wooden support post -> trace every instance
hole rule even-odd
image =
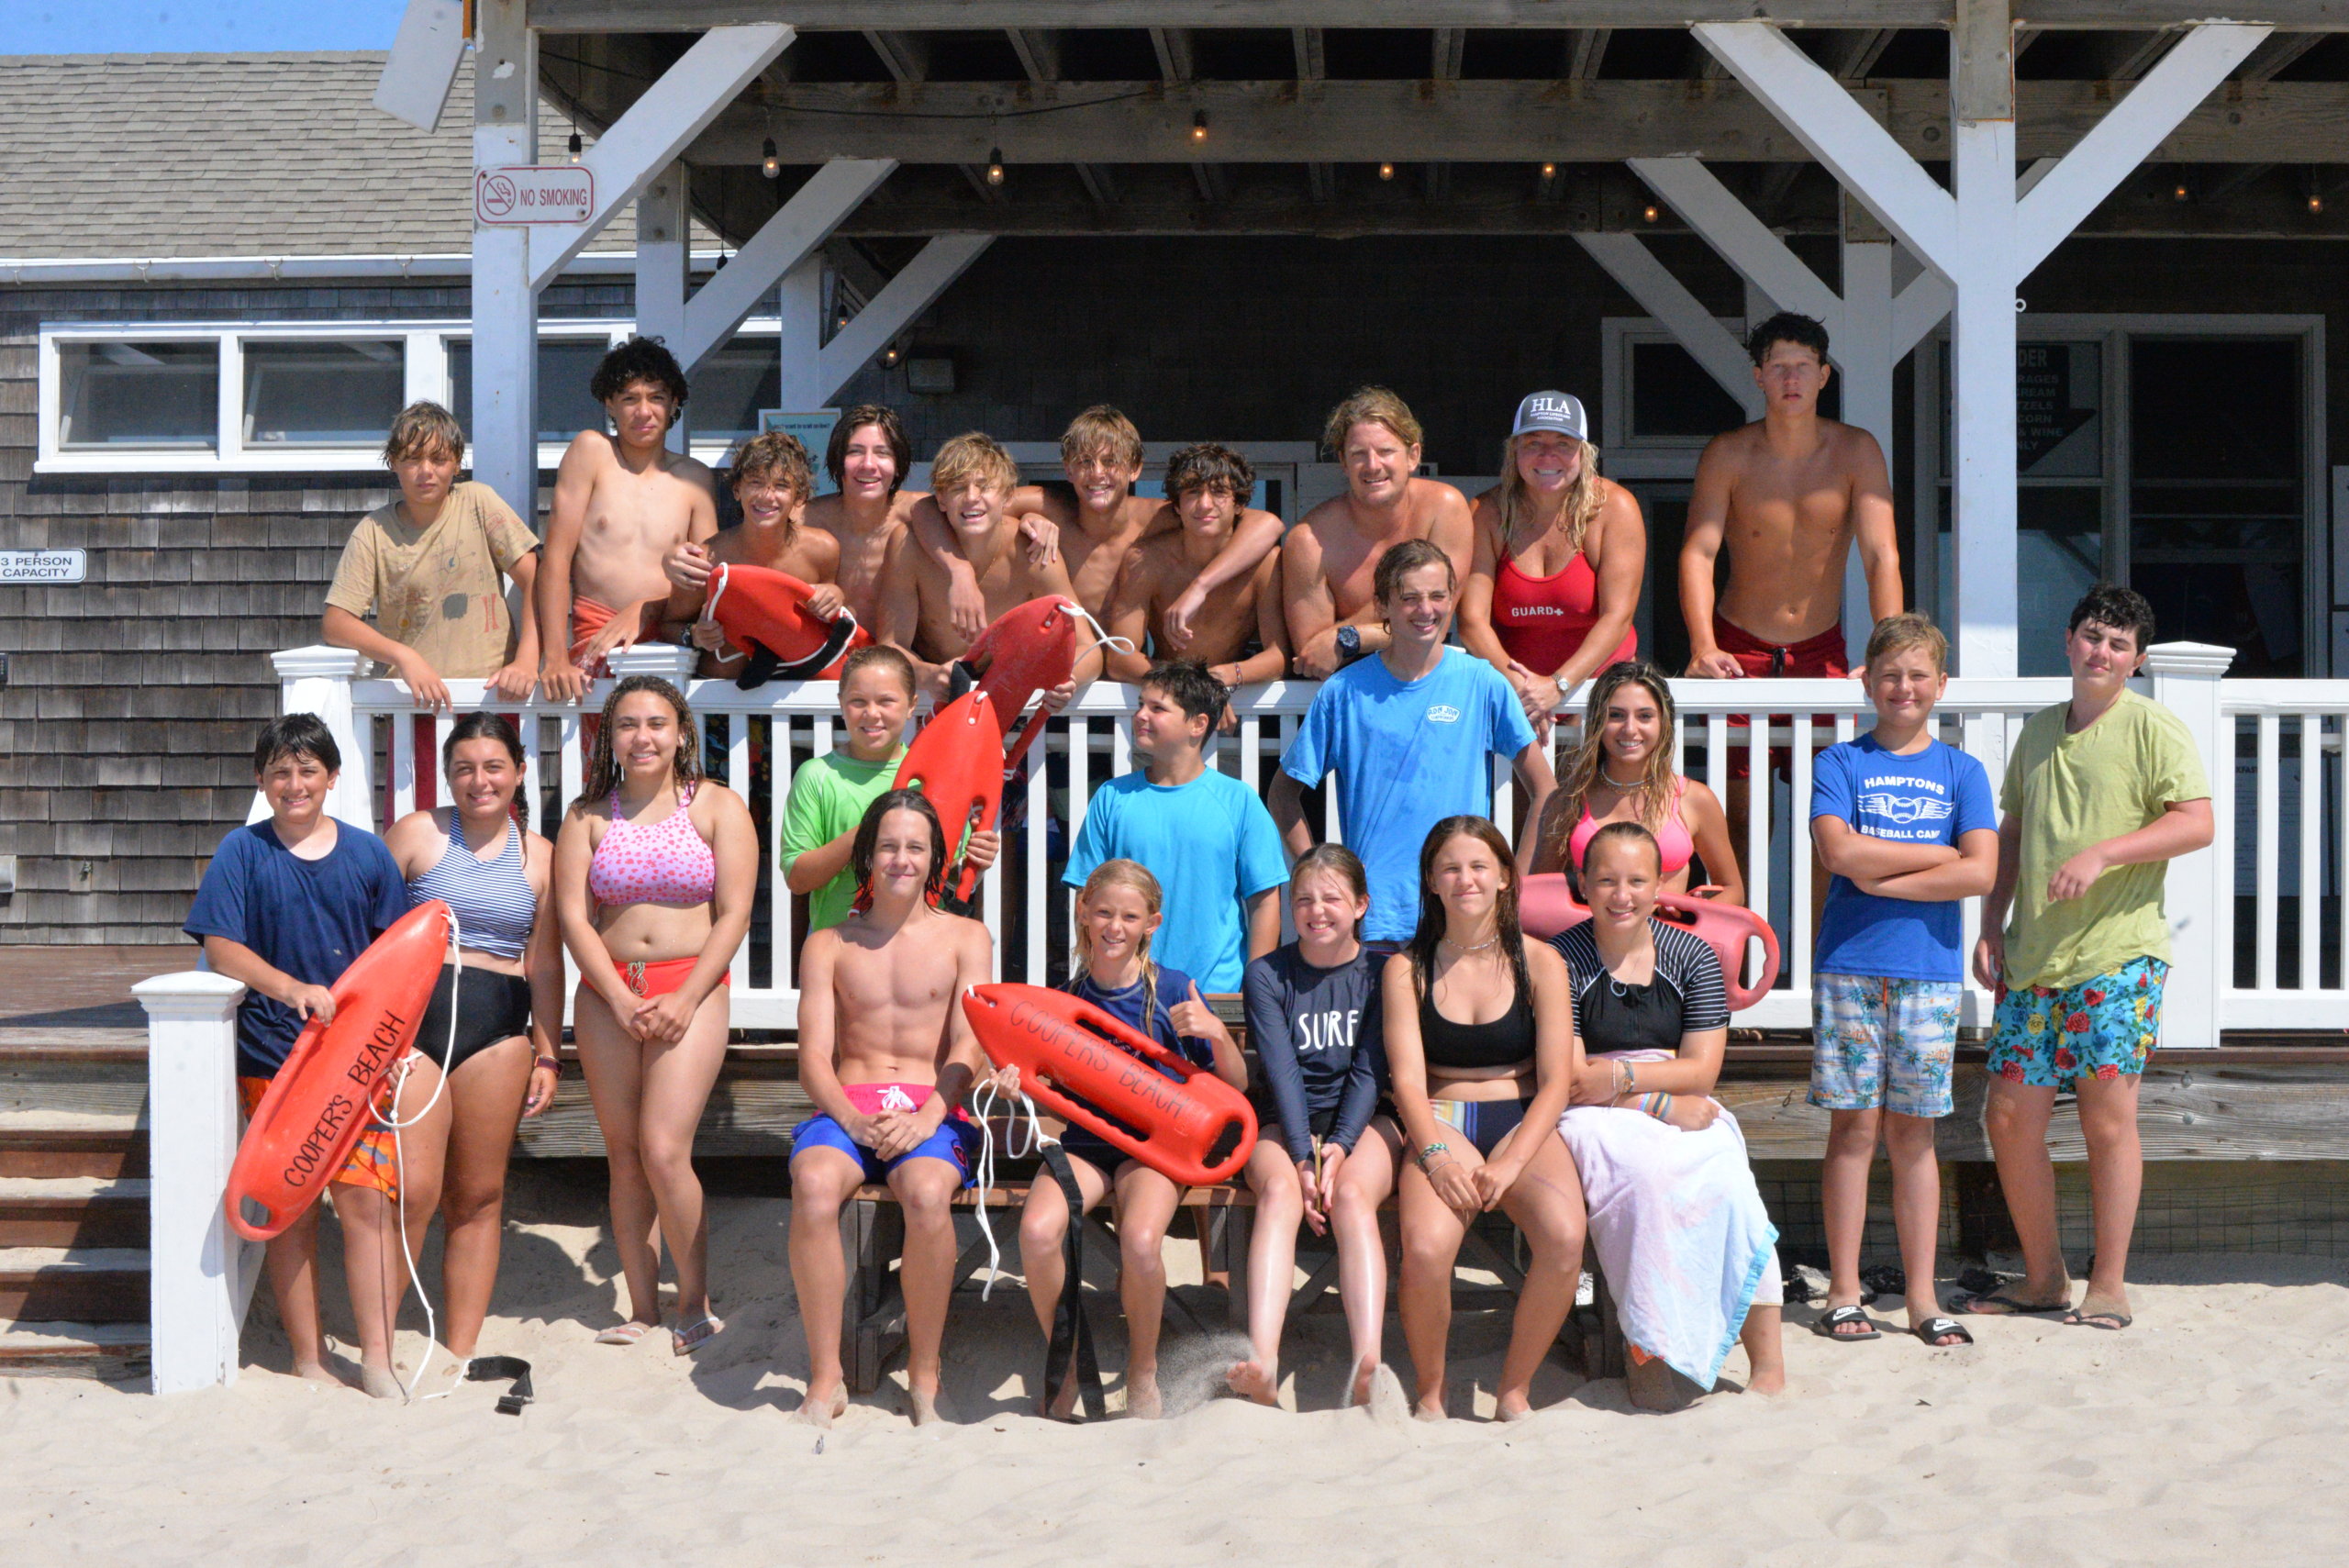
[[[780,355],[779,406],[786,411],[807,412],[824,406],[831,389],[818,385],[822,378],[821,353],[823,344],[824,260],[820,251],[810,255],[785,273],[779,284]]]
[[[260,1267],[260,1249],[245,1242],[227,1225],[222,1199],[241,1132],[235,1083],[235,1014],[246,987],[217,973],[192,972],[153,977],[132,987],[149,1018],[149,1129],[151,1176],[150,1234],[152,1392],[162,1394],[234,1384],[238,1376],[239,1329]]]
[[[2170,862],[2165,871],[2164,905],[2170,923],[2173,962],[2164,990],[2159,1043],[2165,1049],[2213,1049],[2221,1045],[2221,1000],[2233,974],[2232,868],[2234,848],[2232,784],[2234,762],[2233,729],[2221,706],[2221,681],[2234,658],[2233,649],[2182,642],[2155,645],[2145,663],[2154,699],[2176,713],[2188,728],[2213,788],[2212,808],[2217,829],[2214,844]]]
[[[274,652],[270,659],[281,684],[281,714],[313,713],[324,723],[340,752],[342,764],[326,806],[331,815],[356,825],[373,825],[373,739],[359,732],[351,684],[366,660],[354,651],[319,644]],[[270,817],[269,806],[257,789],[246,821],[255,823]]]
[[[827,163],[745,242],[729,263],[683,306],[679,334],[671,343],[688,374],[712,351],[724,344],[749,314],[775,289],[780,280],[819,251],[825,241],[896,168],[896,161],[838,159]]]
[[[537,288],[530,268],[530,228],[474,224],[471,299],[472,462],[474,477],[490,485],[529,525],[537,525]],[[537,35],[528,28],[525,0],[480,0],[475,15],[474,170],[535,163],[536,157]]]
[[[679,357],[689,375],[693,366],[684,360],[689,281],[688,170],[682,161],[669,164],[647,184],[636,203],[635,328],[640,335],[660,340]],[[672,425],[666,439],[669,449],[685,452],[690,405]]]

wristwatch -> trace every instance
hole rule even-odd
[[[1360,627],[1351,624],[1338,627],[1335,640],[1337,650],[1342,660],[1350,661],[1359,658],[1363,653]]]

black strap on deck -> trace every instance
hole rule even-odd
[[[524,1407],[534,1401],[530,1362],[514,1356],[473,1357],[467,1365],[465,1375],[468,1381],[494,1382],[509,1379],[513,1380],[508,1392],[499,1397],[495,1407],[498,1413],[519,1416]]]
[[[1072,1377],[1077,1380],[1078,1397],[1088,1420],[1106,1417],[1106,1403],[1094,1340],[1083,1301],[1082,1260],[1085,1204],[1067,1156],[1056,1140],[1046,1140],[1040,1149],[1042,1162],[1063,1191],[1070,1217],[1063,1245],[1065,1283],[1055,1308],[1045,1368],[1046,1411],[1059,1410]]]

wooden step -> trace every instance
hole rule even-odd
[[[97,1323],[145,1323],[150,1314],[150,1254],[144,1248],[0,1248],[0,1318],[27,1321],[66,1321]]]
[[[81,1113],[46,1109],[0,1110],[0,1178],[148,1177],[148,1137],[143,1116],[138,1112]]]
[[[85,1376],[111,1382],[146,1376],[150,1363],[150,1335],[145,1323],[102,1323],[39,1320],[0,1323],[0,1377],[34,1376]]]
[[[0,1176],[0,1249],[28,1247],[85,1248],[138,1248],[148,1240],[150,1183],[146,1178],[68,1177],[35,1178]]]

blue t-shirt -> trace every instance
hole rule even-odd
[[[1489,816],[1493,806],[1489,753],[1511,760],[1536,739],[1512,687],[1490,664],[1459,649],[1446,648],[1434,671],[1409,684],[1397,680],[1381,657],[1363,658],[1324,682],[1282,761],[1283,771],[1309,787],[1334,771],[1343,841],[1365,862],[1372,898],[1363,934],[1367,941],[1406,941],[1415,930],[1419,902],[1419,864],[1424,838],[1438,820],[1454,815]]]
[[[1152,956],[1197,978],[1202,992],[1239,992],[1247,962],[1247,929],[1242,900],[1286,883],[1286,860],[1276,827],[1261,799],[1241,781],[1211,768],[1184,785],[1154,785],[1139,771],[1116,778],[1092,794],[1064,873],[1063,883],[1078,888],[1101,862],[1117,857],[1136,861],[1157,877],[1163,894],[1163,922],[1152,941]]]
[[[1147,976],[1122,989],[1111,990],[1097,985],[1083,970],[1064,987],[1067,992],[1099,1007],[1197,1066],[1213,1068],[1213,1048],[1207,1040],[1179,1037],[1171,1020],[1171,1006],[1188,998],[1193,980],[1187,973],[1163,963],[1156,966],[1155,1006],[1152,1006],[1152,985]],[[1062,1140],[1064,1150],[1113,1174],[1130,1156],[1088,1129],[1071,1122]],[[1178,1081],[1181,1075],[1162,1064],[1151,1064],[1169,1080]]]
[[[1899,756],[1865,735],[1825,750],[1815,763],[1812,817],[1837,817],[1865,836],[1894,841],[1954,846],[1966,831],[1998,828],[1993,797],[1983,764],[1967,753],[1933,740],[1920,752]],[[1964,978],[1960,900],[1925,902],[1883,897],[1860,892],[1846,877],[1836,875],[1830,882],[1813,965],[1815,973],[1960,983]]]
[[[268,820],[238,828],[224,840],[206,871],[183,930],[193,939],[219,936],[250,948],[265,962],[302,983],[329,987],[374,940],[407,912],[406,884],[397,864],[382,840],[337,817],[337,842],[324,858],[305,861],[285,848]],[[238,1072],[244,1076],[274,1077],[305,1024],[296,1010],[249,988],[238,1015]]]

